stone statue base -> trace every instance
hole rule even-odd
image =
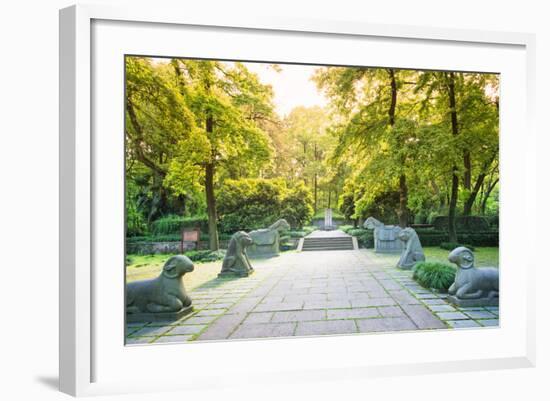
[[[276,246],[270,245],[259,245],[253,244],[247,248],[247,255],[251,258],[269,258],[279,256],[279,250],[278,252],[279,245],[277,240]]]
[[[400,270],[404,270],[409,271],[413,269],[414,265],[413,263],[413,265],[399,266],[396,267]]]
[[[220,272],[217,277],[219,278],[238,277],[247,277],[251,275],[254,271],[255,270],[252,270],[248,271],[242,271],[236,272],[230,271]]]
[[[178,320],[187,315],[193,311],[193,305],[183,308],[179,311],[175,312],[141,313],[134,313],[126,314],[126,323],[136,323],[155,322],[174,321]]]
[[[448,295],[447,300],[452,304],[461,307],[476,307],[495,306],[499,306],[499,297],[490,297],[492,298],[487,297],[474,299],[460,299],[453,295]]]

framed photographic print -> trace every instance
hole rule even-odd
[[[533,88],[533,37],[529,35],[299,20],[259,19],[243,21],[218,20],[150,10],[76,6],[60,11],[61,234],[60,293],[60,378],[62,391],[77,395],[136,391],[195,389],[232,383],[240,376],[284,382],[298,372],[307,380],[344,376],[352,368],[357,376],[531,366],[534,360],[532,267],[529,217],[536,213],[529,190],[535,177],[531,120]],[[193,366],[181,378],[181,362]]]

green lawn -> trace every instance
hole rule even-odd
[[[476,247],[474,252],[475,260],[475,266],[483,267],[486,266],[490,266],[499,267],[499,247]],[[444,262],[449,263],[447,259],[450,251],[442,249],[438,247],[425,247],[424,250],[427,261]]]
[[[154,255],[133,255],[128,255],[129,261],[126,272],[126,277],[128,282],[139,280],[148,279],[155,277],[159,274],[165,261],[169,259],[174,254]],[[201,285],[215,278],[221,269],[222,260],[205,263],[194,262],[195,266],[195,271],[191,274],[184,275],[184,282],[187,290],[191,291]]]

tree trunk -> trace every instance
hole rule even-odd
[[[499,180],[498,178],[488,186],[487,190],[484,195],[483,198],[481,205],[481,212],[484,216],[485,215],[486,207],[487,202],[489,197]]]
[[[465,150],[463,155],[464,175],[464,186],[466,190],[470,191],[471,189],[472,170],[471,159],[470,151],[469,150]]]
[[[401,228],[406,228],[408,224],[408,212],[407,205],[408,189],[406,179],[406,175],[402,174],[399,181],[399,185],[400,205],[398,215],[399,213],[399,224]]]
[[[208,163],[205,167],[205,188],[207,208],[208,222],[209,244],[210,250],[215,251],[219,249],[219,244],[217,228],[217,217],[216,202],[214,192],[214,180],[215,168],[213,163]]]
[[[405,228],[408,223],[408,210],[407,206],[408,202],[408,190],[406,177],[404,173],[402,173],[399,178],[399,194],[400,200],[398,214],[400,227]],[[388,73],[390,78],[391,96],[391,100],[390,107],[388,111],[389,119],[389,123],[392,128],[395,124],[395,118],[398,92],[396,79],[394,69],[388,69]],[[403,169],[405,164],[405,159],[402,163]]]
[[[463,214],[463,215],[467,216],[471,215],[473,205],[480,190],[486,175],[487,174],[483,173],[478,176],[478,177],[475,184],[473,189],[471,190],[467,200],[466,201],[464,205]]]
[[[314,214],[318,213],[317,212],[318,204],[318,196],[317,177],[317,173],[315,173],[314,176]]]
[[[449,242],[457,242],[457,236],[455,223],[456,213],[456,208],[458,197],[458,190],[459,180],[456,166],[453,166],[451,193],[449,204]],[[454,74],[455,73],[450,72],[447,77],[449,102],[449,107],[451,115],[451,121],[452,135],[457,137],[459,133],[456,106]]]
[[[212,150],[211,159],[205,166],[205,191],[207,207],[209,241],[209,247],[211,251],[217,251],[219,248],[219,242],[217,228],[217,214],[216,201],[214,191],[214,178],[215,174],[214,153]],[[208,112],[206,119],[206,133],[213,133],[214,125],[214,121],[212,115]]]

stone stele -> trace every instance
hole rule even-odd
[[[143,322],[166,321],[176,320],[189,313],[193,310],[192,301],[186,292],[183,281],[183,276],[187,273],[194,271],[194,266],[192,262],[188,257],[181,255],[177,255],[170,258],[164,265],[161,274],[154,279],[131,282],[126,285],[126,322]]]
[[[482,306],[498,306],[499,302],[499,269],[492,267],[476,268],[474,265],[474,255],[472,251],[465,247],[458,247],[449,253],[448,260],[457,265],[457,270],[454,282],[448,290],[448,299],[451,303],[461,307]]]
[[[255,230],[250,232],[249,235],[252,238],[253,242],[247,250],[247,254],[251,257],[267,257],[280,255],[280,235],[282,231],[289,230],[290,226],[285,219],[280,219],[267,228]]]
[[[251,245],[253,241],[249,234],[243,231],[239,231],[233,235],[229,243],[225,258],[224,258],[221,271],[218,275],[218,277],[233,276],[244,277],[249,276],[254,270],[251,265],[246,250],[246,248]]]
[[[374,249],[376,253],[398,253],[402,252],[403,246],[402,242],[398,238],[398,234],[402,231],[401,227],[392,225],[386,225],[373,217],[368,217],[362,226],[365,228],[374,230]]]
[[[414,265],[418,262],[425,261],[425,256],[419,239],[417,234],[414,229],[408,227],[399,231],[398,238],[404,243],[404,247],[399,260],[397,264],[397,267],[404,270],[408,270],[412,269]]]

